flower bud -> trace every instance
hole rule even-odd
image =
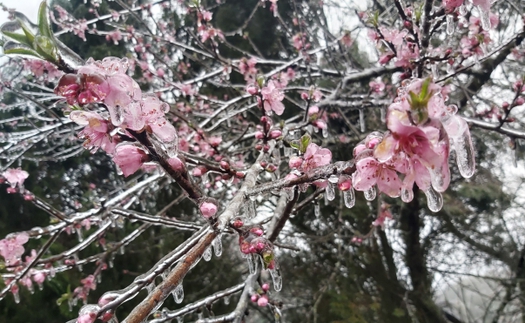
[[[255,138],[258,139],[263,139],[264,137],[264,133],[261,131],[256,131],[255,134]]]
[[[264,295],[260,297],[257,301],[257,305],[261,307],[264,307],[268,305],[268,299],[266,295]]]
[[[251,301],[255,303],[256,302],[258,301],[259,297],[257,294],[253,294],[250,299],[251,299]]]
[[[230,170],[230,166],[229,163],[223,160],[223,161],[220,162],[220,167],[225,170],[227,171]]]
[[[209,202],[204,202],[200,204],[200,211],[203,216],[203,217],[208,218],[213,217],[217,212],[217,205],[213,203]]]
[[[264,283],[262,286],[263,291],[267,292],[270,288],[269,284],[268,283]]]
[[[246,91],[251,95],[256,95],[258,92],[258,88],[252,85],[251,85],[247,87]]]
[[[275,139],[279,138],[282,134],[283,133],[279,130],[273,130],[271,131],[270,132],[270,137],[271,139]]]

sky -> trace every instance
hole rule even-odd
[[[32,21],[36,23],[37,12],[41,0],[0,0],[4,5],[9,8],[14,8],[18,11],[23,13]],[[7,21],[8,13],[0,10],[0,25]]]

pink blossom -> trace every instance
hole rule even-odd
[[[96,316],[96,314],[94,313],[88,313],[80,315],[77,319],[76,322],[77,323],[91,323],[95,322]]]
[[[377,185],[378,189],[391,197],[398,197],[401,193],[402,183],[396,172],[401,165],[397,163],[381,163],[373,157],[367,157],[359,160],[356,164],[356,171],[353,175],[352,182],[356,190],[363,191],[367,191],[375,185]]]
[[[148,155],[141,149],[135,146],[127,144],[121,144],[116,147],[114,155],[113,160],[121,170],[126,177],[136,172],[142,166],[144,162],[148,161],[149,159]]]
[[[14,235],[11,235],[0,241],[0,255],[5,258],[6,264],[11,265],[16,263],[20,258],[24,252],[24,248],[23,245],[29,240],[29,236],[25,233],[19,233]]]
[[[372,225],[384,228],[384,224],[387,218],[388,219],[392,219],[393,217],[390,211],[390,205],[387,204],[383,202],[381,204],[379,217],[372,223]]]
[[[380,93],[384,91],[385,89],[385,83],[384,83],[379,79],[376,81],[372,81],[369,83],[370,89],[371,92],[376,93]]]
[[[209,22],[210,21],[212,20],[212,12],[204,10],[200,13],[202,13],[202,19]]]
[[[330,150],[325,148],[322,148],[317,145],[313,143],[310,143],[307,148],[305,153],[303,157],[304,159],[301,169],[305,171],[322,166],[328,165],[331,162],[332,154]]]
[[[284,95],[276,86],[273,80],[270,80],[267,86],[262,89],[261,92],[264,102],[263,106],[265,111],[274,111],[278,115],[282,115],[285,107],[281,101],[284,99]]]
[[[24,182],[28,177],[29,176],[28,172],[25,171],[20,168],[15,169],[11,168],[8,169],[2,173],[2,176],[10,183],[11,187],[13,187],[17,186],[22,187]]]
[[[81,282],[86,290],[96,290],[96,281],[94,275],[90,275],[85,278],[81,280]]]
[[[455,10],[455,9],[459,7],[463,4],[464,0],[443,0],[443,5],[445,9],[447,12],[451,12]]]
[[[201,213],[204,216],[202,217],[208,218],[212,217],[216,214],[218,209],[216,203],[206,202],[201,203],[201,204],[199,208]]]

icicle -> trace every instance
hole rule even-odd
[[[436,191],[431,187],[429,189],[424,192],[427,198],[427,205],[429,209],[433,212],[437,212],[440,211],[443,205],[443,199],[441,193],[440,193]]]
[[[349,190],[343,191],[343,197],[345,205],[348,208],[352,208],[355,204],[355,192],[352,186]]]
[[[323,138],[328,138],[329,134],[327,127],[323,127],[325,128],[322,128],[322,134]]]
[[[359,109],[359,116],[360,130],[363,134],[366,131],[365,120],[364,112],[363,109]]]
[[[449,15],[446,16],[446,31],[447,35],[453,35],[454,31],[455,31],[454,16],[449,14]]]
[[[283,153],[285,157],[289,157],[291,156],[293,152],[293,148],[289,147],[284,147],[283,152]]]
[[[172,158],[177,157],[178,153],[178,148],[179,146],[178,139],[177,135],[175,135],[173,140],[169,142],[166,142],[162,143],[163,148],[167,155]],[[161,142],[163,141],[159,139],[160,143]]]
[[[489,12],[482,9],[481,6],[477,6],[477,8],[479,12],[482,26],[485,31],[487,31],[491,29],[491,25],[490,21]]]
[[[211,247],[209,247],[204,251],[203,256],[202,256],[205,261],[210,261],[212,257],[212,252]]]
[[[317,204],[314,204],[314,215],[317,217],[321,216],[320,215],[320,207],[319,203],[315,203]]]
[[[83,229],[79,228],[75,231],[77,231],[77,237],[79,242],[82,242],[84,240],[82,232],[82,230]]]
[[[225,305],[229,305],[230,303],[230,296],[228,295],[226,296],[225,296],[223,300]]]
[[[467,8],[465,4],[464,4],[460,6],[459,9],[459,13],[461,16],[465,16],[468,12]]]
[[[220,257],[222,254],[223,249],[222,248],[222,241],[221,239],[222,237],[220,233],[213,241],[212,244],[214,251],[214,253],[216,257]]]
[[[437,166],[433,169],[429,169],[429,173],[430,171],[432,185],[435,190],[439,192],[444,192],[448,187],[450,183],[450,171],[447,164],[446,163],[437,168]]]
[[[376,197],[376,191],[375,186],[373,186],[368,190],[364,191],[364,195],[366,200],[369,201],[373,201]]]
[[[467,128],[463,135],[454,139],[453,143],[454,149],[456,152],[456,160],[460,173],[464,178],[468,178],[472,177],[475,171],[475,157],[474,150],[468,128]]]
[[[329,182],[325,189],[325,194],[328,201],[333,201],[335,198],[335,188],[333,183]]]
[[[438,65],[436,64],[432,64],[431,66],[431,70],[433,78],[435,79],[439,79],[439,72]]]
[[[407,188],[409,189],[403,188],[402,189],[401,194],[401,198],[403,202],[408,203],[412,201],[414,197],[414,194],[412,188]]]
[[[78,264],[79,260],[79,258],[78,254],[74,254],[73,257],[74,261],[77,266],[77,268],[81,273],[83,270],[83,266],[80,264]]]
[[[337,184],[339,180],[339,177],[335,175],[331,175],[328,179],[329,182],[335,184]]]
[[[278,292],[279,291],[282,289],[282,278],[280,269],[276,266],[276,268],[270,270],[270,273],[272,278],[274,290]]]
[[[245,217],[248,219],[252,219],[256,217],[256,212],[255,201],[250,198],[251,199],[247,200],[244,206],[245,212]],[[254,196],[253,196],[254,198],[256,197]]]
[[[255,271],[256,273],[258,267],[258,263],[257,259],[254,259],[254,257],[258,257],[251,254],[247,256],[247,260],[248,260],[250,274],[255,274]]]
[[[178,304],[182,303],[182,302],[184,298],[184,291],[182,281],[174,290],[172,293],[173,296],[176,303]]]
[[[381,107],[380,110],[380,117],[381,123],[386,123],[386,112],[384,107]]]

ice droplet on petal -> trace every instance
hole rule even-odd
[[[325,193],[328,201],[333,201],[335,198],[335,191],[334,184],[330,182],[329,182],[327,186],[326,185]]]
[[[408,203],[412,201],[414,197],[414,194],[412,188],[402,188],[401,194],[401,198],[403,202]]]
[[[111,115],[111,119],[114,126],[119,126],[123,123],[124,119],[124,113],[123,109],[120,105],[116,105],[114,109],[110,109],[110,115],[112,110],[114,111],[113,115]]]
[[[447,35],[451,35],[453,34],[455,29],[454,20],[454,16],[452,15],[447,15],[446,18],[446,31]]]
[[[214,251],[214,253],[216,257],[220,257],[222,254],[223,249],[222,248],[222,239],[221,241],[222,236],[220,234],[213,240],[212,244]]]
[[[314,215],[317,217],[321,216],[320,215],[320,207],[319,203],[316,203],[314,206]]]
[[[182,281],[174,290],[172,293],[173,296],[176,303],[178,304],[182,303],[182,302],[184,298],[184,291]]]
[[[204,251],[203,256],[202,256],[205,261],[210,261],[212,257],[212,252],[211,247],[209,247]]]
[[[482,9],[481,6],[477,6],[478,12],[479,10],[480,18],[483,29],[487,31],[491,29],[491,25],[489,16],[489,12]]]
[[[353,188],[353,187],[348,190],[344,191],[343,192],[343,197],[345,205],[348,208],[352,208],[355,204],[355,192]]]
[[[276,266],[275,268],[270,270],[270,273],[272,278],[274,290],[278,292],[279,291],[282,289],[282,279],[281,272],[277,265]]]
[[[427,205],[431,212],[436,212],[440,211],[443,206],[443,199],[441,193],[440,193],[433,189],[433,187],[429,187],[429,189],[425,191],[424,192],[427,198]]]
[[[376,190],[375,186],[372,186],[371,188],[365,191],[364,192],[365,199],[368,201],[373,201],[376,197]]]

